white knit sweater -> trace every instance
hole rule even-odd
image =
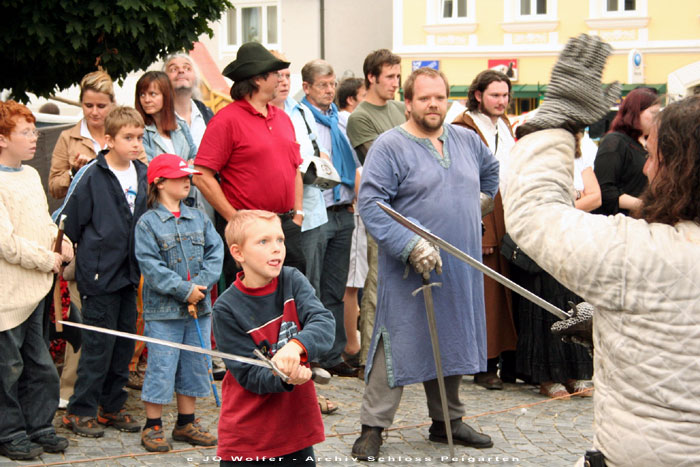
[[[34,168],[24,165],[20,171],[9,171],[4,167],[0,167],[0,276],[2,283],[0,287],[0,332],[14,328],[24,322],[51,288],[54,257],[52,250],[57,231],[57,227],[50,218],[46,196],[38,173]]]

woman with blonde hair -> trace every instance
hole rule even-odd
[[[104,122],[107,115],[115,104],[115,97],[112,79],[105,71],[95,71],[84,76],[80,83],[80,102],[84,117],[73,127],[61,133],[54,149],[49,176],[49,191],[52,197],[61,199],[65,197],[73,176],[82,167],[96,157],[98,153],[106,147]]]

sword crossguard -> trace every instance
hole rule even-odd
[[[442,282],[433,282],[431,283],[425,283],[421,286],[413,291],[412,294],[413,296],[417,296],[417,294],[424,290],[427,287],[440,287],[442,286]]]
[[[282,379],[285,383],[289,381],[289,377],[282,372],[277,366],[258,349],[257,348],[252,351],[256,357],[266,363],[274,373]]]

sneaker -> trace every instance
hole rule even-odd
[[[361,436],[354,442],[351,453],[352,457],[364,461],[376,461],[379,454],[379,450],[382,443],[382,438],[381,436],[383,429],[382,427],[374,427],[366,425],[362,425],[362,429]]]
[[[170,451],[172,447],[165,437],[162,427],[163,426],[158,425],[143,429],[141,436],[141,444],[150,452],[166,452]]]
[[[58,436],[54,433],[50,433],[38,437],[32,440],[35,443],[41,446],[44,452],[51,453],[56,453],[65,451],[69,444],[68,440],[66,438]]]
[[[223,380],[225,376],[227,370],[225,365],[222,359],[218,357],[212,357],[212,373],[214,380],[219,381]]]
[[[59,401],[58,407],[56,407],[60,410],[64,410],[67,408],[69,401],[65,399],[60,398]]]
[[[36,458],[44,452],[42,446],[39,445],[31,441],[25,436],[8,442],[0,443],[0,454],[13,460],[27,460]]]
[[[187,442],[193,445],[210,446],[216,446],[218,439],[199,424],[199,418],[194,421],[183,426],[176,425],[172,432],[173,440]]]
[[[107,426],[112,426],[117,429],[124,432],[140,432],[141,426],[138,422],[134,420],[132,416],[126,412],[124,408],[115,413],[107,413],[101,408],[99,409],[97,420],[100,424]]]
[[[86,416],[81,416],[70,414],[65,414],[62,418],[62,422],[64,426],[80,436],[97,438],[104,436],[104,430],[99,425],[94,417]]]
[[[130,371],[128,380],[126,386],[132,389],[141,390],[143,385],[144,380],[144,376],[138,371]]]

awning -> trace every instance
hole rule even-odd
[[[512,93],[514,98],[529,99],[533,98],[540,100],[544,97],[547,86],[546,84],[512,84]],[[657,90],[660,95],[666,94],[667,88],[666,83],[660,84],[622,84],[622,97],[626,96],[632,90],[639,87],[649,87]],[[469,85],[452,85],[450,88],[450,98],[455,99],[468,98]],[[403,101],[403,89],[400,89],[400,96]]]

